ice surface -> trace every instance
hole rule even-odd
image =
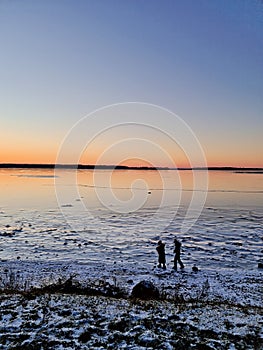
[[[29,173],[24,170],[12,177],[10,171],[0,171],[1,202],[0,207],[0,287],[2,291],[10,285],[15,286],[18,291],[57,283],[73,276],[73,283],[98,286],[102,283],[123,288],[129,296],[134,285],[141,280],[151,280],[165,297],[165,301],[134,305],[127,299],[114,300],[110,298],[62,295],[40,296],[30,301],[21,295],[1,296],[1,309],[0,346],[5,341],[6,348],[12,348],[20,338],[19,346],[30,344],[38,348],[38,341],[55,349],[65,348],[102,349],[107,345],[111,349],[181,348],[190,348],[189,343],[181,343],[186,333],[193,344],[206,345],[213,349],[262,349],[262,277],[263,271],[258,268],[258,262],[262,262],[263,242],[263,225],[262,174],[227,174],[213,175],[206,203],[200,216],[193,227],[184,234],[181,230],[183,221],[192,219],[186,216],[188,199],[192,191],[188,183],[183,189],[182,203],[168,205],[156,216],[161,192],[160,184],[151,183],[151,194],[144,205],[136,211],[122,213],[114,207],[105,208],[95,197],[95,188],[90,184],[91,174],[83,173],[88,179],[82,178],[78,196],[68,200],[67,195],[61,204],[62,212],[58,206],[54,192],[53,175],[48,172]],[[185,265],[184,271],[172,272],[173,242],[175,235],[182,243],[181,258]],[[161,238],[166,243],[167,271],[157,269],[156,243]],[[129,198],[131,192],[122,172],[115,184],[119,196],[123,199]],[[114,328],[120,320],[126,320],[129,327],[121,332]],[[66,175],[62,189],[71,188]],[[191,269],[195,263],[199,270],[196,274]],[[159,327],[149,326],[149,319]],[[171,200],[176,190],[171,188]],[[225,175],[228,181],[221,181]],[[99,313],[102,317],[96,322]],[[64,179],[62,172],[59,178]]]

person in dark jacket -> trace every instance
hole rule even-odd
[[[177,261],[179,264],[181,269],[185,268],[184,267],[184,264],[182,262],[180,257],[181,251],[181,242],[179,242],[175,237],[174,242],[175,245],[174,250],[175,255],[174,258],[174,265],[173,269],[177,271]]]
[[[165,245],[160,239],[156,248],[156,249],[158,253],[158,259],[159,265],[158,263],[158,268],[161,268],[166,269],[166,265],[165,250]]]

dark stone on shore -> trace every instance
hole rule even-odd
[[[199,271],[198,267],[194,265],[192,268],[193,273],[194,272],[198,272]]]
[[[259,262],[258,264],[258,268],[263,269],[263,262]]]
[[[144,299],[144,300],[149,299],[159,299],[160,295],[159,291],[155,285],[150,281],[143,280],[134,286],[131,295],[131,297],[135,298]]]
[[[87,342],[91,339],[92,333],[93,332],[89,329],[86,330],[82,333],[80,334],[79,339],[80,342],[85,343]]]

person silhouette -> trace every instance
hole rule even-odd
[[[182,262],[180,257],[181,251],[181,242],[179,242],[175,237],[174,242],[175,245],[174,250],[175,255],[174,258],[174,264],[173,268],[176,272],[177,270],[177,261],[179,264],[181,269],[185,268],[184,267],[184,264]]]
[[[160,239],[156,248],[156,249],[158,253],[158,268],[161,268],[166,269],[166,265],[165,250],[165,245]]]

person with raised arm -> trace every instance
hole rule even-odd
[[[166,265],[165,250],[165,243],[164,243],[160,240],[159,239],[158,244],[156,248],[158,255],[158,259],[159,265],[158,263],[158,268],[161,268],[166,269]]]

